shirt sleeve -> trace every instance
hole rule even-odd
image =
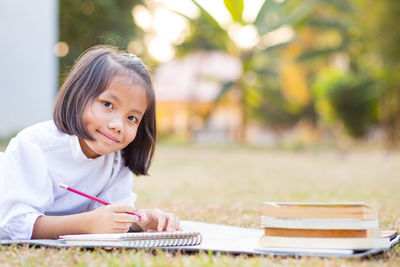
[[[111,203],[115,202],[122,203],[135,207],[135,203],[137,196],[132,190],[133,186],[133,177],[131,171],[126,167],[124,167],[119,170],[119,172],[109,185],[100,193],[99,197]],[[94,209],[102,204],[95,203]]]
[[[43,153],[38,146],[20,138],[17,137],[11,140],[6,150],[0,157],[0,238],[5,239],[31,239],[34,224],[38,216],[43,215],[46,209],[51,206],[54,201],[51,179],[48,177],[46,163]]]

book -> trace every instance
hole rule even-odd
[[[295,237],[328,237],[333,238],[360,237],[358,238],[365,237],[376,237],[380,236],[380,231],[376,229],[366,230],[361,230],[339,229],[301,229],[279,228],[273,228],[265,227],[264,230],[264,235],[269,236]]]
[[[383,247],[363,250],[357,249],[343,249],[321,248],[304,248],[282,247],[263,247],[259,246],[259,248],[255,249],[258,252],[276,255],[295,256],[307,256],[330,257],[357,258],[366,258],[370,259],[372,256],[380,254],[385,252],[389,250],[393,247],[399,245],[399,237],[394,229],[388,231],[382,230],[382,237],[384,237],[384,232],[389,235],[385,236],[390,239],[390,247]]]
[[[202,235],[198,232],[141,232],[139,233],[104,234],[89,234],[67,235],[60,236],[59,240],[71,246],[99,246],[122,247],[153,248],[158,247],[183,246],[190,246],[199,245],[202,240]]]
[[[391,245],[391,239],[397,237],[397,231],[380,231],[377,211],[362,202],[332,202],[334,203],[320,202],[313,203],[307,202],[265,202],[263,212],[261,218],[261,226],[264,227],[264,233],[259,240],[259,244],[262,249],[281,253],[289,251],[292,249],[306,251],[310,249],[329,254],[332,254],[327,250],[339,250],[348,253],[352,251],[385,250],[389,249]]]
[[[347,249],[356,250],[381,249],[386,249],[390,248],[390,238],[386,237],[364,238],[324,238],[302,237],[292,237],[270,236],[266,236],[262,235],[259,241],[260,246],[264,247],[285,248],[302,248],[325,249]]]
[[[379,220],[369,220],[347,219],[325,219],[291,218],[282,218],[266,216],[261,216],[261,226],[268,228],[279,228],[302,229],[339,229],[356,230],[379,229]]]
[[[262,215],[265,216],[285,218],[323,218],[350,219],[373,220],[378,219],[377,211],[363,202],[264,202]]]

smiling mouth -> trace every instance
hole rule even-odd
[[[103,133],[99,131],[97,131],[98,133],[107,139],[114,142],[118,143],[119,141],[118,140]]]

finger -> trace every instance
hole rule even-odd
[[[136,209],[134,207],[121,203],[112,203],[106,207],[110,208],[113,212],[126,213],[135,213]]]
[[[126,213],[115,213],[114,218],[115,221],[119,223],[129,223],[131,224],[139,221],[138,217],[135,215],[130,214]]]
[[[128,224],[120,224],[122,225],[117,225],[112,228],[112,231],[118,233],[124,233],[128,232],[130,228],[130,224],[126,225]]]
[[[169,214],[168,219],[169,220],[168,223],[167,231],[176,231],[180,229],[180,221],[178,217],[174,214]]]
[[[158,230],[159,232],[163,231],[165,226],[166,226],[166,221],[167,219],[165,215],[161,213],[162,214],[160,214],[156,217],[158,217],[157,232]]]
[[[132,223],[128,222],[114,222],[113,227],[113,228],[120,229],[129,230],[129,229],[132,225]]]
[[[128,232],[131,224],[129,223],[114,223],[108,228],[109,229],[102,232],[104,233],[124,233]]]
[[[178,216],[176,216],[176,223],[175,227],[177,231],[182,231],[182,229],[180,225],[180,220]]]
[[[168,232],[172,232],[176,230],[176,226],[175,228],[176,222],[176,216],[173,214],[167,213],[167,222],[166,229]]]
[[[137,210],[136,209],[135,214],[136,214],[140,215],[141,219],[140,217],[140,222],[145,222],[149,220],[147,219],[149,219],[147,214],[145,210],[139,210],[141,209]]]

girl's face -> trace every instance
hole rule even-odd
[[[105,155],[117,151],[121,150],[133,141],[136,135],[138,127],[147,107],[147,98],[145,86],[140,83],[132,83],[127,81],[126,77],[120,76],[116,76],[111,80],[110,84],[93,102],[88,104],[83,113],[83,120],[87,129],[89,134],[95,139],[94,141],[78,138],[83,152],[88,158],[95,158],[101,155]]]

